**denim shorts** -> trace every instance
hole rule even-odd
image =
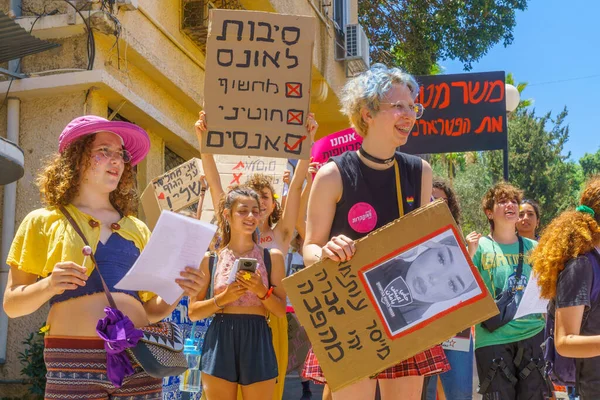
[[[278,374],[277,362],[273,344],[271,331],[264,316],[240,314],[216,314],[211,323],[206,333],[202,350],[201,367],[203,373],[243,385],[248,385],[277,378]]]

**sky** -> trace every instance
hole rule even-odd
[[[554,117],[566,106],[569,112],[566,122],[569,126],[569,139],[564,148],[564,154],[571,153],[571,160],[577,161],[586,153],[594,153],[600,149],[600,126],[595,122],[600,113],[600,102],[596,96],[600,91],[600,18],[600,0],[529,0],[527,9],[516,13],[516,26],[513,31],[514,40],[507,48],[501,42],[495,46],[473,66],[471,72],[499,71],[512,72],[516,82],[528,82],[529,85],[522,94],[522,98],[534,100],[534,107],[538,116],[542,116],[550,111]],[[448,60],[439,63],[445,68],[444,73],[460,73],[465,72],[461,62]]]

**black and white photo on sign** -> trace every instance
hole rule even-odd
[[[449,309],[482,293],[464,252],[452,229],[449,228],[441,233],[363,272],[363,277],[372,298],[390,333],[394,336],[411,327]]]

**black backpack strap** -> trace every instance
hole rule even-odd
[[[263,259],[265,264],[265,268],[267,272],[268,281],[269,289],[271,286],[271,276],[272,264],[271,257],[269,249],[265,248],[262,250],[264,250]]]
[[[516,283],[518,284],[520,281],[521,276],[523,271],[524,255],[524,242],[523,238],[519,235],[518,237],[519,245],[519,257],[517,269],[516,274]]]
[[[211,253],[209,256],[209,264],[208,266],[210,279],[209,284],[209,286],[206,299],[209,299],[213,297],[213,289],[214,279],[216,271],[217,257],[218,257],[216,253]]]

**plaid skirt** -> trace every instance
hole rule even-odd
[[[383,371],[372,377],[375,379],[392,379],[409,376],[428,376],[440,374],[450,370],[450,365],[441,346],[437,345],[406,360]],[[324,384],[326,380],[312,347],[307,356],[302,373],[303,377],[313,380],[314,382]]]

